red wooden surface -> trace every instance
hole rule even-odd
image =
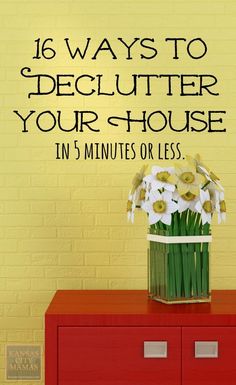
[[[184,327],[182,331],[182,385],[236,385],[236,367],[235,363],[236,341],[236,327]],[[218,341],[218,358],[194,358],[194,341]]]
[[[180,385],[181,377],[181,352],[179,348],[181,345],[181,328],[175,327],[63,327],[59,328],[58,353],[58,368],[58,385],[110,385]],[[144,358],[144,341],[168,341],[168,358]]]
[[[59,328],[88,326],[113,327],[118,326],[131,327],[129,326],[138,327],[172,326],[181,327],[203,327],[229,327],[236,326],[236,291],[231,290],[227,291],[213,291],[211,303],[197,304],[165,305],[148,299],[146,291],[139,290],[135,291],[103,291],[99,290],[95,291],[69,291],[58,291],[55,295],[47,310],[45,318],[46,340],[45,362],[46,372],[46,385],[62,385],[58,383],[58,359],[57,355],[60,354],[58,350],[58,332]],[[225,382],[220,385],[232,385]],[[192,385],[192,383],[186,383],[182,385]],[[204,385],[204,382],[196,384],[199,385]],[[65,385],[71,385],[71,383],[65,383]],[[236,381],[231,384],[236,385]]]

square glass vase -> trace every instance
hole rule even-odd
[[[167,231],[162,230],[150,230],[148,238],[149,239],[148,260],[148,294],[151,299],[168,304],[191,303],[199,303],[210,302],[211,298],[210,283],[210,243],[206,241],[212,236],[203,237],[201,236],[197,238],[192,236],[180,237],[176,237],[177,241],[176,243],[173,242],[174,238],[171,239]],[[195,238],[198,242],[194,242]]]

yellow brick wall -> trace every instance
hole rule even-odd
[[[208,164],[220,175],[226,191],[228,218],[226,225],[218,226],[215,221],[213,227],[214,241],[212,245],[212,288],[236,289],[236,255],[235,226],[236,214],[235,95],[235,41],[236,5],[233,0],[198,1],[192,0],[121,1],[60,0],[0,0],[1,43],[0,98],[1,111],[0,120],[0,339],[0,384],[5,384],[5,344],[10,343],[35,343],[44,344],[44,312],[55,291],[61,289],[141,289],[146,287],[146,248],[145,233],[147,225],[144,213],[137,213],[135,225],[127,224],[125,212],[127,194],[132,176],[142,165],[143,161],[95,161],[55,160],[54,142],[92,141],[107,142],[112,141],[157,142],[180,141],[183,153],[194,154],[199,151]],[[219,79],[219,97],[187,98],[159,96],[151,97],[115,97],[110,99],[101,97],[81,98],[27,97],[33,83],[19,76],[19,70],[25,66],[32,67],[33,72],[72,73],[104,73],[109,77],[117,72],[127,76],[133,73],[214,73]],[[41,110],[46,108],[54,110],[62,109],[69,125],[73,109],[91,109],[99,112],[103,124],[106,115],[132,109],[136,115],[143,110],[172,109],[178,112],[178,119],[181,120],[181,111],[187,109],[219,109],[227,110],[225,121],[228,130],[226,134],[190,134],[178,135],[167,131],[160,134],[134,132],[128,135],[124,130],[102,129],[102,134],[92,135],[86,132],[82,134],[42,133],[33,129],[27,134],[20,133],[19,121],[11,110],[27,111],[31,109]],[[200,61],[189,60],[185,55],[182,61],[166,60],[167,47],[160,43],[163,54],[156,60],[146,62],[136,59],[129,61],[122,59],[113,62],[105,57],[96,61],[65,61],[61,41],[68,36],[75,42],[91,36],[94,48],[105,37],[109,38],[116,48],[119,55],[125,54],[115,41],[116,37],[154,37],[158,45],[164,38],[174,36],[189,38],[202,37],[208,43],[208,55]],[[32,60],[35,48],[33,41],[38,38],[52,37],[59,54],[53,61]]]

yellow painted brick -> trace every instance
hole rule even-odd
[[[33,279],[31,279],[31,286],[30,284],[31,290],[55,290],[56,288],[56,283],[55,281],[42,278],[39,279],[35,278]]]
[[[97,214],[96,219],[96,224],[99,225],[114,225],[114,226],[118,225],[122,226],[123,225],[127,225],[127,221],[126,214],[124,211],[124,213],[114,214],[109,214],[111,213],[105,214]]]
[[[122,251],[124,248],[124,244],[123,240],[111,240],[107,239],[103,240],[101,239],[99,240],[83,240],[75,241],[75,250],[80,252],[89,251],[95,252],[97,251],[101,252],[106,251],[104,252],[114,251],[114,250],[118,252]]]
[[[58,262],[59,265],[64,266],[62,265],[69,266],[84,265],[84,259],[83,255],[80,254],[82,253],[64,253],[61,255],[59,255]]]
[[[88,239],[105,239],[109,237],[109,227],[105,228],[104,227],[100,228],[99,227],[95,227],[89,226],[91,227],[84,227],[83,234],[83,238]]]
[[[43,343],[45,339],[45,334],[44,330],[36,330],[35,332],[34,330],[33,337],[33,341],[37,342],[41,342]]]
[[[25,251],[29,252],[30,251],[35,253],[36,252],[41,252],[45,251],[47,252],[51,251],[53,252],[56,250],[65,251],[69,251],[71,248],[71,242],[66,240],[52,239],[39,239],[35,240],[23,240],[19,242],[19,250],[21,251]]]
[[[5,202],[5,208],[6,212],[11,213],[29,213],[30,211],[30,204],[28,202],[20,201],[12,202]]]
[[[72,186],[70,187],[77,186],[81,187],[87,184],[85,182],[84,179],[86,177],[79,175],[81,176],[75,175],[59,175],[58,179],[59,185],[60,186]]]
[[[47,187],[49,188],[43,187],[45,188],[39,187],[29,187],[27,188],[21,188],[20,191],[19,196],[20,194],[20,199],[44,200],[54,200],[55,198],[58,200],[70,199],[70,193],[69,189],[60,187],[55,188],[57,189]]]
[[[49,238],[56,238],[57,234],[57,229],[52,227],[48,227],[44,226],[45,227],[37,227],[30,229],[30,237],[33,238],[42,238],[40,239]]]
[[[81,203],[81,211],[87,213],[101,213],[108,212],[108,202],[106,201],[99,201],[99,205],[95,199],[95,201],[89,200],[88,202],[85,198]]]
[[[97,266],[104,265],[109,265],[110,260],[109,255],[109,254],[104,255],[104,252],[103,254],[99,253],[90,253],[92,254],[85,255],[85,265]]]
[[[26,277],[30,278],[31,277],[43,277],[44,275],[44,269],[41,267],[36,267],[32,266],[28,267],[18,267],[20,266],[15,267],[9,266],[11,267],[4,267],[4,271],[7,277],[18,278],[23,277],[27,278]]]
[[[9,329],[15,329],[17,324],[17,328],[22,329],[26,329],[26,330],[35,328],[36,329],[41,329],[43,325],[42,319],[39,317],[2,317],[0,320],[0,327],[4,329],[6,328]]]
[[[72,214],[76,213],[80,213],[81,211],[81,202],[80,200],[74,201],[76,200],[70,201],[66,200],[68,201],[60,201],[56,202],[56,210],[54,210],[58,213],[72,213]]]
[[[4,313],[5,315],[10,317],[14,316],[20,317],[24,316],[25,317],[29,315],[29,309],[30,311],[29,305],[17,304],[12,304],[10,305],[5,305],[4,308]]]
[[[45,304],[31,304],[30,307],[30,312],[31,316],[44,316],[45,312],[47,308],[47,305]]]
[[[133,266],[128,269],[127,267],[122,267],[116,266],[115,270],[113,266],[108,266],[110,267],[96,267],[96,277],[101,278],[106,278],[110,279],[115,278],[129,278],[129,277],[134,279],[136,276],[137,280],[138,278],[142,278],[144,277],[146,273],[146,269],[142,266]]]
[[[0,188],[0,196],[1,200],[5,199],[10,200],[14,200],[18,199],[19,195],[19,193],[17,189],[15,188],[10,188],[6,189],[4,188]]]
[[[9,214],[5,215],[0,215],[0,220],[2,225],[3,224],[5,226],[24,226],[22,227],[29,226],[37,226],[42,224],[43,220],[42,216],[40,215],[32,215],[24,214],[26,215],[14,214]]]
[[[75,267],[74,265],[73,269],[66,267],[54,267],[53,270],[50,266],[46,271],[46,277],[49,278],[66,278],[70,277],[74,278],[75,277],[94,277],[95,275],[95,268],[93,267]]]
[[[28,343],[31,341],[32,341],[33,334],[31,330],[9,330],[7,333],[7,341],[11,343],[13,342],[20,343]],[[19,327],[15,328],[18,329],[19,329]]]
[[[7,227],[5,230],[5,235],[6,239],[10,239],[14,238],[18,239],[29,238],[30,232],[31,231],[27,228],[13,227]]]
[[[93,215],[77,214],[72,214],[68,215],[62,214],[57,214],[55,215],[45,216],[44,221],[46,226],[74,226],[93,225],[94,223],[94,219]]]
[[[82,283],[83,283],[81,278],[67,278],[63,279],[64,278],[57,280],[57,289],[62,290],[78,290],[83,288]]]
[[[44,171],[44,167],[42,163],[43,162],[37,162],[35,161],[34,163],[30,162],[25,162],[21,161],[21,162],[8,161],[7,164],[7,168],[4,163],[0,164],[0,173],[5,174],[13,173],[13,174],[17,173],[26,174],[28,175],[30,173],[36,174],[45,172]]]
[[[8,277],[7,281],[6,279],[6,289],[10,291],[18,292],[20,290],[29,290],[30,288],[30,281],[25,279],[27,278],[26,277],[22,278],[11,278]]]
[[[112,189],[103,187],[100,187],[96,188],[96,194],[94,190],[95,189],[91,189],[85,188],[75,189],[72,193],[72,199],[87,199],[85,200],[91,199],[93,200],[96,195],[96,200],[114,200],[121,199],[122,193],[122,191],[118,188],[114,188]]]
[[[103,175],[86,175],[84,178],[84,185],[88,186],[90,189],[90,187],[94,187],[107,186],[108,189],[110,185],[110,179]]]
[[[126,253],[121,255],[119,254],[111,255],[110,258],[110,263],[111,265],[130,266],[137,266],[139,265],[144,266],[145,270],[146,269],[147,259],[147,253],[145,249],[145,252],[135,252],[135,254],[133,254],[125,252]]]
[[[48,253],[50,254],[44,253],[38,253],[36,254],[32,254],[31,259],[31,261],[32,265],[47,266],[53,265],[57,265],[58,263],[58,259],[57,255],[54,255],[54,253]]]
[[[6,338],[7,334],[5,330],[1,330],[0,333],[0,340],[1,342],[6,341]]]
[[[54,202],[42,201],[43,202],[38,201],[36,202],[31,202],[30,204],[30,208],[32,213],[51,213],[55,212],[55,204]]]
[[[31,178],[32,187],[33,186],[49,186],[49,187],[53,186],[57,186],[58,182],[57,179],[57,175],[33,175]]]
[[[130,239],[128,240],[137,239],[145,239],[145,226],[138,226],[130,224],[130,225],[124,227],[122,226],[110,227],[110,238],[113,239]]]
[[[106,279],[85,279],[83,282],[83,289],[88,290],[104,290],[108,289],[108,280]]]
[[[15,174],[17,175],[7,175],[5,176],[6,180],[6,186],[12,187],[25,186],[29,186],[30,184],[30,177],[27,175],[19,175]]]
[[[133,252],[138,249],[140,251],[141,251],[145,252],[147,249],[147,242],[145,238],[143,239],[139,239],[131,240],[133,239],[127,240],[126,239],[125,246],[125,251],[129,252]]]
[[[17,241],[12,239],[0,239],[0,248],[1,252],[12,252],[17,250]]]
[[[147,282],[146,278],[142,279],[143,278],[131,279],[133,278],[127,279],[122,279],[118,278],[120,279],[109,279],[109,289],[116,290],[126,290],[124,289],[130,290],[132,290],[139,289],[137,290],[144,289],[142,290],[147,289]]]
[[[20,253],[22,254],[14,253],[6,253],[4,254],[5,258],[5,265],[8,266],[14,266],[21,265],[19,266],[26,265],[30,265],[30,254],[26,254]],[[20,235],[21,237],[21,232]]]
[[[82,238],[83,234],[82,227],[62,227],[58,229],[58,237],[59,239],[64,238],[71,238],[73,239]]]
[[[8,303],[16,303],[17,301],[17,293],[15,292],[13,293],[9,291],[3,291],[5,292],[1,293],[1,304]]]
[[[51,301],[55,291],[40,291],[36,292],[28,291],[26,292],[20,292],[19,295],[19,302],[28,303],[47,303],[47,304]]]

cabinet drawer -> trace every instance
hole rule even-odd
[[[177,327],[92,327],[60,327],[58,333],[58,385],[64,385],[177,385],[181,385],[181,328]]]
[[[236,341],[236,327],[184,327],[182,330],[182,371],[183,385],[236,385],[236,367],[235,363]]]

